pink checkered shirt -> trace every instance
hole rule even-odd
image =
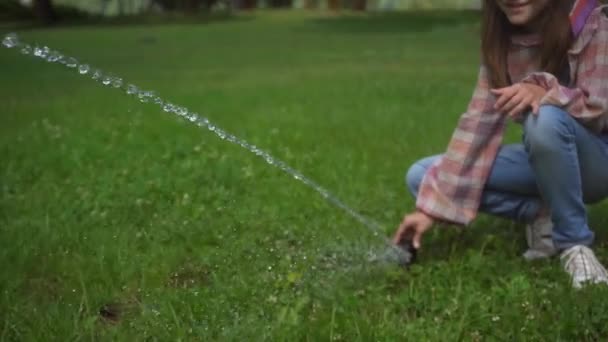
[[[486,68],[482,66],[479,73],[478,81],[467,111],[461,116],[445,153],[427,172],[422,182],[418,195],[416,205],[417,209],[441,221],[467,226],[477,215],[482,191],[503,139],[507,118],[493,109],[496,99],[491,93]],[[555,76],[544,72],[539,72],[539,61],[534,57],[541,42],[531,37],[513,37],[508,59],[508,71],[512,82],[531,83],[546,88],[547,92],[540,104],[553,105],[563,108],[580,122],[595,132],[604,132],[608,130],[608,19],[604,12],[607,6],[597,7],[595,1],[577,0],[571,15],[571,24],[577,39],[569,51],[570,83],[567,87],[560,84]]]

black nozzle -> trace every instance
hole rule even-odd
[[[406,267],[416,262],[417,254],[417,249],[413,247],[413,242],[408,239],[404,239],[397,245],[401,250],[399,254],[398,260],[399,266]]]

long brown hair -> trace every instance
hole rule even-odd
[[[482,24],[481,33],[483,61],[488,70],[491,83],[493,87],[503,87],[511,84],[507,69],[507,56],[511,36],[522,29],[511,24],[498,5],[496,0],[484,0],[482,12]],[[569,19],[569,15],[572,5],[572,1],[562,0],[550,0],[543,11],[541,20],[539,24],[542,43],[539,53],[541,70],[557,76],[562,74],[568,64],[567,52],[574,40]]]

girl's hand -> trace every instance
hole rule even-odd
[[[518,83],[511,86],[497,89],[491,89],[491,92],[498,97],[498,98],[494,106],[494,109],[514,119],[518,119],[531,107],[533,114],[538,114],[541,99],[544,97],[547,91],[543,88],[536,85],[525,83]]]
[[[423,212],[418,211],[413,213],[406,215],[395,234],[393,238],[393,242],[396,246],[401,242],[406,239],[412,240],[413,246],[416,250],[420,248],[422,235],[431,228],[434,223],[434,219]]]

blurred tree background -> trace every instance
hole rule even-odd
[[[208,14],[213,12],[230,13],[234,11],[248,11],[258,9],[296,9],[342,11],[366,11],[370,12],[416,10],[453,9],[477,9],[481,7],[482,0],[0,0],[0,21],[17,21],[34,19],[43,24],[52,24],[58,21],[75,19],[125,17],[179,13],[185,15]],[[608,0],[601,0],[602,3],[608,3]]]
[[[415,9],[479,8],[481,0],[0,0],[0,20],[4,21],[35,20],[43,24],[52,24],[58,21],[74,19],[115,17],[120,16],[137,16],[153,14],[180,13],[188,15],[197,14],[206,14],[216,11],[227,12],[268,8],[293,9],[325,10],[336,11],[340,10],[363,11],[393,11]]]

